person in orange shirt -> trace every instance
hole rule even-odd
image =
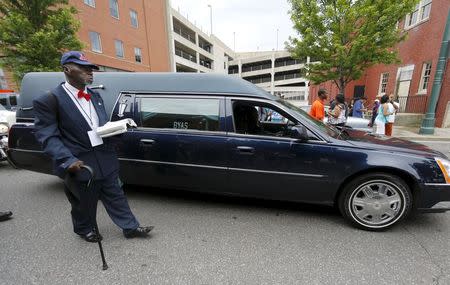
[[[319,98],[314,101],[310,110],[309,115],[318,120],[323,121],[325,114],[324,105],[325,101],[328,97],[328,92],[324,89],[319,89],[318,94]]]

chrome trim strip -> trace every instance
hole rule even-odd
[[[35,153],[43,153],[41,154],[45,153],[43,151],[35,150],[28,150],[22,149],[12,148],[7,149],[10,150],[11,152],[11,150],[19,152]]]
[[[205,98],[218,97],[222,98],[226,96],[243,96],[255,98],[260,98],[258,94],[250,93],[241,93],[219,92],[207,92],[185,91],[129,91],[123,90],[122,93],[130,93],[134,94],[138,96],[144,96],[149,95],[153,96],[156,95],[160,95],[166,97],[173,96],[171,97],[182,96],[187,96],[185,95],[201,98]]]
[[[292,143],[313,144],[327,144],[327,142],[322,140],[309,140],[305,142],[301,142],[297,139],[292,138],[288,137],[281,137],[265,135],[251,134],[243,134],[239,133],[229,132],[228,135],[230,137],[238,137],[246,139],[264,139],[270,141],[276,140],[281,141],[279,140]]]
[[[231,168],[215,166],[206,165],[192,164],[181,163],[167,162],[158,161],[144,160],[135,159],[119,158],[119,160],[124,161],[138,162],[145,163],[165,165],[184,166],[200,168],[206,168],[224,170],[228,170],[246,172],[258,173],[271,174],[298,176],[307,177],[322,178],[327,177],[324,175],[306,174],[286,172],[269,171],[261,170],[249,169],[235,168]]]
[[[441,186],[450,187],[450,184],[444,183],[424,183],[425,186]]]
[[[223,167],[206,165],[191,164],[181,163],[167,162],[159,161],[143,160],[135,159],[119,158],[119,160],[124,161],[128,161],[145,163],[154,164],[162,164],[166,165],[183,166],[193,167],[202,168],[207,168],[214,169],[225,170],[229,169],[227,167]]]
[[[184,129],[164,128],[157,128],[141,127],[137,127],[130,130],[137,131],[151,131],[158,132],[158,134],[163,134],[161,133],[168,134],[189,135],[196,134],[201,135],[220,136],[224,136],[228,133],[227,132],[221,131],[206,131],[194,129]]]
[[[248,169],[234,168],[230,168],[230,170],[236,171],[249,172],[256,173],[275,174],[283,175],[300,176],[305,177],[322,178],[326,177],[325,175],[307,174],[298,173],[286,172],[269,171],[261,170]]]

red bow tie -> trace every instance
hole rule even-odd
[[[91,95],[81,90],[79,90],[78,93],[78,98],[85,98],[88,102],[91,98]]]

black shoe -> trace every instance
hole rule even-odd
[[[86,234],[79,234],[79,236],[88,242],[97,242],[102,240],[104,238],[100,235],[98,235],[93,232],[95,231],[92,231]]]
[[[127,238],[142,237],[147,237],[149,233],[154,227],[155,226],[150,226],[146,227],[139,227],[133,230],[128,232],[124,232],[124,236]]]
[[[0,212],[0,221],[5,221],[11,218],[12,214],[12,212],[10,211],[6,211],[8,212]]]

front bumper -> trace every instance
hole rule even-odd
[[[423,184],[417,198],[417,211],[424,213],[440,213],[450,211],[450,184]]]

